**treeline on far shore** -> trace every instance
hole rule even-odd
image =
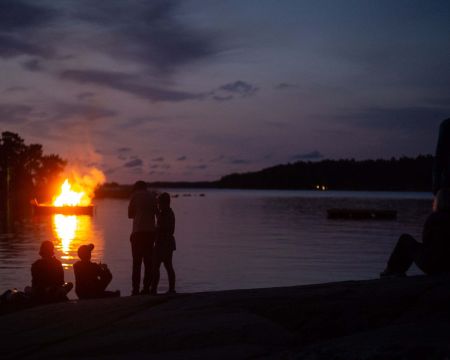
[[[238,173],[227,175],[216,181],[206,182],[154,182],[148,184],[153,188],[183,188],[250,189],[270,189],[303,190],[323,189],[330,190],[360,190],[383,191],[431,191],[433,159],[432,155],[422,155],[415,158],[403,157],[399,158],[357,161],[353,159],[339,160],[325,160],[314,162],[306,162],[302,161],[270,167],[256,172]],[[131,190],[131,185],[121,185],[114,183],[107,183],[97,190],[96,198],[112,197],[119,198],[129,197]]]

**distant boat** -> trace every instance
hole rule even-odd
[[[73,215],[93,215],[94,205],[78,206],[54,206],[50,204],[39,204],[36,200],[32,201],[33,210],[35,215],[50,215],[54,214]]]

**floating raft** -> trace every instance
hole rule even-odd
[[[94,205],[82,206],[60,206],[62,207],[57,206],[42,204],[33,204],[34,215],[49,215],[53,214],[74,215],[93,215]]]
[[[327,214],[329,219],[340,219],[363,220],[371,219],[376,220],[395,220],[397,217],[397,212],[392,210],[386,210],[364,209],[328,209]]]

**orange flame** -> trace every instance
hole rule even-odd
[[[105,181],[105,176],[101,171],[95,168],[78,169],[73,167],[66,171],[66,175],[67,177],[61,186],[59,193],[52,199],[52,205],[57,207],[66,206],[86,206],[91,205],[92,198],[94,197],[94,192],[97,186],[101,184]]]
[[[62,206],[85,206],[90,204],[91,200],[85,193],[84,191],[76,191],[72,190],[71,185],[68,179],[65,180],[61,187],[61,191],[59,195],[53,200],[53,206],[61,207]]]

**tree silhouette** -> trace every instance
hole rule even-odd
[[[41,200],[47,199],[50,195],[49,190],[64,168],[66,162],[57,155],[53,154],[49,155],[43,155],[42,145],[38,144],[34,144],[26,145],[24,141],[18,134],[10,132],[3,132],[0,141],[0,193],[2,201],[1,208],[2,212],[6,212],[9,209],[15,213],[19,212],[31,199],[35,197]]]

